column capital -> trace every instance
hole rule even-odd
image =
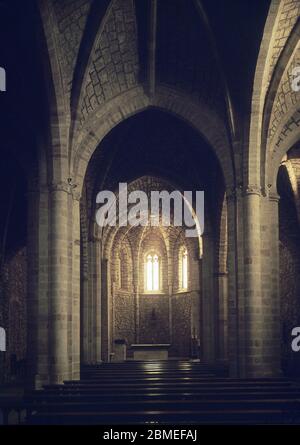
[[[70,192],[70,187],[67,181],[58,181],[60,182],[53,183],[49,185],[49,191],[52,193],[56,192],[61,191],[65,192],[69,194]]]
[[[248,184],[245,188],[244,186],[243,192],[244,196],[252,195],[263,196],[262,188],[255,184]]]
[[[52,192],[62,191],[68,194],[72,195],[73,199],[79,201],[81,197],[80,192],[76,191],[77,185],[78,184],[73,183],[73,182],[72,178],[68,178],[66,179],[61,181],[55,182],[49,185],[49,190],[52,194]]]

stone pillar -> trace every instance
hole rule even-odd
[[[262,269],[263,273],[262,288],[263,310],[263,370],[265,376],[275,377],[281,375],[281,334],[280,311],[279,276],[279,219],[278,208],[279,196],[275,193],[271,193],[263,199],[262,244]]]
[[[199,305],[199,324],[198,328],[199,336],[198,344],[199,352],[199,357],[202,362],[203,360],[203,352],[202,354],[203,349],[202,348],[204,340],[203,337],[204,334],[203,329],[203,283],[202,279],[203,275],[202,271],[203,267],[202,258],[201,256],[198,261],[199,285],[198,303]],[[201,244],[203,240],[201,238]]]
[[[240,189],[236,189],[233,194],[227,196],[228,222],[228,318],[229,357],[230,373],[231,377],[261,377],[278,375],[280,353],[277,351],[280,346],[279,323],[278,266],[278,204],[276,199],[264,197],[258,187],[250,186],[241,194]]]
[[[97,238],[94,238],[93,243],[93,265],[92,263],[93,271],[93,290],[95,306],[94,309],[94,358],[96,363],[101,363],[101,240]]]
[[[87,285],[86,289],[87,293],[86,297],[87,299],[86,309],[87,313],[87,320],[88,326],[84,327],[87,331],[88,341],[88,357],[87,364],[95,364],[96,361],[95,356],[96,352],[95,345],[95,323],[96,313],[95,302],[94,281],[94,275],[96,264],[95,253],[95,249],[94,238],[89,239],[87,244],[88,250],[88,276]]]
[[[189,251],[189,261],[188,265],[189,273],[188,282],[189,290],[191,301],[191,350],[193,358],[201,358],[201,349],[200,345],[201,339],[201,293],[200,289],[201,269],[201,262],[202,260],[199,256],[200,252],[197,248],[197,257],[193,257],[195,252]]]
[[[103,259],[101,266],[101,328],[101,337],[102,341],[101,354],[102,360],[106,362],[109,361],[111,349],[110,326],[111,319],[110,315],[109,292],[109,282],[108,259]]]
[[[134,341],[137,345],[140,341],[140,297],[139,290],[140,288],[138,284],[134,284],[133,286],[134,300],[134,320],[135,332]]]
[[[29,388],[40,389],[43,384],[49,383],[48,329],[48,220],[48,207],[49,195],[47,187],[36,184],[29,186],[28,199],[27,248],[27,256],[28,260],[27,273],[28,277],[27,310],[27,384]]]
[[[263,337],[264,333],[263,318],[263,310],[261,280],[261,213],[261,194],[260,189],[254,186],[250,186],[245,190],[244,199],[245,222],[244,239],[244,282],[245,286],[244,293],[244,311],[245,347],[244,353],[245,359],[245,377],[257,377],[264,374],[263,363]]]
[[[216,304],[214,292],[213,269],[213,241],[210,233],[206,232],[202,235],[203,245],[202,279],[202,302],[201,306],[202,318],[201,317],[202,323],[201,356],[202,360],[207,363],[215,363],[215,316]]]
[[[49,306],[50,310],[49,317],[49,338],[50,342],[49,346],[50,356],[50,379],[51,383],[62,383],[65,379],[70,378],[68,364],[68,283],[68,231],[73,229],[69,224],[69,211],[68,207],[69,189],[68,185],[64,183],[58,183],[53,186],[51,192],[51,199],[50,203],[51,207],[50,248],[50,285]]]
[[[173,288],[173,277],[174,269],[173,258],[170,257],[172,256],[168,256],[168,311],[169,331],[169,342],[172,346],[173,338],[173,305],[172,307],[173,294],[175,290]],[[170,249],[170,247],[167,248]]]
[[[137,250],[137,254],[133,256],[132,260],[133,270],[133,284],[132,289],[134,296],[134,329],[135,327],[134,343],[138,344],[140,340],[140,298],[139,296],[142,291],[143,293],[142,283],[140,283],[140,265],[143,264],[143,258],[141,254]]]
[[[236,188],[226,192],[228,228],[228,260],[227,264],[228,270],[228,347],[229,373],[231,377],[239,377],[243,375],[245,366],[244,359],[244,345],[245,341],[243,328],[244,320],[244,310],[242,296],[244,288],[243,261],[243,251],[244,247],[243,238],[243,219],[244,215],[242,203],[241,188]]]
[[[82,321],[81,325],[82,329],[82,336],[81,343],[82,347],[81,356],[84,364],[91,364],[90,355],[90,336],[91,314],[91,307],[89,285],[89,266],[83,263],[83,259],[84,257],[88,258],[89,263],[91,259],[85,249],[88,250],[87,245],[88,243],[83,242],[83,247],[81,262],[82,271],[81,269],[81,299],[82,297],[81,306],[81,313]]]
[[[270,218],[270,241],[272,241],[272,252],[271,256],[272,260],[271,281],[271,296],[270,301],[272,318],[270,327],[271,331],[267,341],[271,342],[269,352],[270,350],[270,367],[272,376],[277,376],[282,374],[281,365],[281,334],[280,301],[280,290],[279,283],[280,269],[279,246],[279,197],[276,193],[269,196]]]
[[[216,333],[217,331],[216,340],[216,357],[218,362],[223,363],[227,361],[228,357],[228,348],[227,341],[228,343],[227,333],[228,311],[228,291],[227,272],[217,272],[214,274],[215,280],[215,293],[217,297],[217,302]]]
[[[71,371],[73,379],[79,379],[80,375],[80,195],[73,193],[72,195],[73,199],[71,201],[73,216],[72,220],[73,228],[71,244],[72,248],[72,262],[70,294],[72,315],[71,320],[71,333],[72,337],[69,340],[71,347],[72,366]]]
[[[200,347],[200,337],[201,339],[200,330],[200,324],[201,326],[200,317],[200,297],[199,292],[201,291],[192,291],[191,294],[192,305],[191,310],[191,339],[192,345],[191,343],[192,351],[192,358],[196,358],[199,359],[200,357],[201,352]]]

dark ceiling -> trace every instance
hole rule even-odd
[[[0,0],[0,66],[6,66],[8,82],[8,92],[0,95],[0,106],[1,118],[0,127],[2,143],[12,144],[12,140],[22,140],[22,151],[31,152],[36,142],[37,128],[41,133],[46,124],[46,89],[50,86],[44,81],[42,57],[43,45],[37,0]],[[217,107],[221,107],[225,104],[218,103],[218,95],[215,90],[222,88],[217,70],[215,69],[207,30],[195,7],[196,0],[160,0],[158,4],[157,53],[157,76],[159,81],[190,89],[193,94],[207,95],[209,100],[214,98]],[[201,0],[212,31],[212,37],[215,41],[221,62],[234,102],[235,109],[245,115],[249,109],[253,79],[261,39],[270,1],[266,0]],[[137,7],[141,76],[145,67],[145,50],[149,9],[149,0],[138,0]]]
[[[48,111],[46,98],[49,87],[43,75],[43,60],[44,42],[37,0],[0,0],[0,66],[5,67],[7,74],[7,93],[0,93],[1,175],[1,217],[3,221],[9,207],[9,191],[14,183],[18,191],[19,211],[15,210],[15,224],[11,223],[12,230],[23,238],[26,222],[24,204],[26,197],[24,192],[25,174],[37,160],[40,141],[47,137]],[[191,89],[191,94],[202,94],[208,100],[212,100],[222,115],[224,105],[220,99],[220,75],[214,67],[215,62],[211,50],[211,40],[197,11],[193,0],[160,0],[158,4],[157,53],[157,76],[159,81],[174,84],[179,88]],[[269,5],[269,0],[202,0],[222,66],[236,108],[243,118],[249,110],[253,78],[261,39]],[[126,142],[126,150],[137,157],[134,165],[127,156],[121,153],[119,159],[112,162],[117,171],[137,176],[153,170],[177,179],[180,168],[184,170],[183,187],[185,179],[196,182],[195,165],[201,166],[201,159],[213,159],[204,141],[194,139],[192,130],[176,123],[176,134],[169,117],[150,113],[136,118],[134,128],[140,127],[136,134],[135,144],[129,146],[133,136],[130,132],[131,120],[121,127],[131,135]],[[139,0],[137,9],[141,71],[141,79],[145,67],[148,8],[149,0]],[[207,172],[203,171],[202,181],[208,185]],[[190,162],[192,152],[197,162]],[[3,237],[0,233],[0,243]]]
[[[240,113],[249,110],[252,88],[257,60],[265,23],[270,5],[270,0],[202,0],[212,30],[216,41],[222,64],[233,100],[235,105]]]

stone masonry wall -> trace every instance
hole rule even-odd
[[[26,248],[22,248],[10,258],[6,260],[4,267],[0,298],[1,298],[0,307],[0,324],[6,331],[7,350],[4,357],[2,357],[2,367],[4,359],[4,366],[2,379],[7,380],[7,379],[16,378],[17,375],[21,377],[25,369],[24,362],[26,355],[27,320],[26,301],[27,274],[26,259]],[[17,361],[17,368],[12,362]]]
[[[282,332],[281,349],[282,369],[285,374],[296,374],[300,375],[300,353],[293,352],[291,348],[291,331],[296,326],[300,326],[300,239],[299,226],[295,209],[290,203],[282,199],[279,206],[280,214],[280,284],[281,306],[281,322]]]

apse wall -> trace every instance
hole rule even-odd
[[[130,350],[130,345],[136,343],[172,344],[168,354],[172,357],[190,357],[196,353],[193,336],[193,318],[192,307],[195,298],[199,298],[199,293],[195,292],[189,292],[180,294],[168,295],[140,295],[138,313],[139,322],[135,324],[135,299],[133,295],[122,292],[117,292],[113,300],[114,323],[113,336],[113,341],[121,339],[126,341],[128,349],[128,357],[132,357],[132,353]]]
[[[120,237],[114,245],[111,274],[112,282],[111,307],[113,324],[112,331],[112,350],[116,340],[125,340],[127,344],[128,358],[132,357],[131,345],[136,343],[149,344],[170,344],[169,353],[170,357],[184,358],[198,355],[197,346],[199,342],[200,297],[199,270],[199,259],[197,255],[197,240],[187,241],[179,228],[168,229],[168,234],[163,234],[160,228],[152,228],[148,227],[142,230],[135,228],[128,231],[120,244]],[[149,252],[155,252],[159,255],[160,267],[160,290],[156,292],[146,292],[145,287],[145,260]],[[180,256],[184,245],[187,245],[188,257],[188,287],[184,291],[181,287],[180,278]],[[126,274],[130,280],[122,279],[122,274]]]

